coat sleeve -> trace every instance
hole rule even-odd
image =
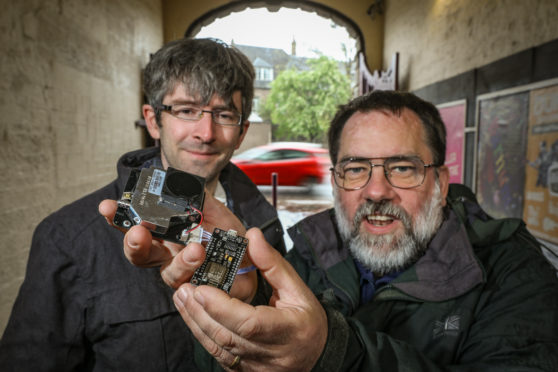
[[[80,368],[79,363],[85,359],[85,352],[83,332],[84,326],[84,311],[80,301],[80,295],[75,288],[80,279],[79,270],[74,261],[60,249],[61,244],[69,244],[64,233],[45,220],[37,228],[33,237],[25,277],[0,344],[0,364],[4,371],[16,371],[47,370],[66,371]]]

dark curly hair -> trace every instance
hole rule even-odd
[[[328,133],[329,150],[332,164],[336,165],[339,148],[341,133],[348,119],[356,112],[387,111],[397,115],[401,114],[402,110],[406,108],[412,111],[419,117],[425,131],[427,145],[432,152],[434,165],[443,165],[445,161],[446,141],[446,131],[445,126],[436,107],[432,104],[421,99],[412,93],[395,91],[372,91],[372,92],[354,99],[348,103],[340,106],[334,118],[331,123]]]
[[[253,85],[255,76],[254,68],[248,58],[236,48],[232,47],[217,39],[199,39],[185,38],[169,42],[154,54],[144,70],[143,79],[143,88],[149,104],[155,108],[161,104],[164,97],[173,90],[177,83],[183,83],[192,95],[200,99],[202,104],[208,104],[214,94],[221,97],[227,105],[232,105],[232,96],[235,91],[240,91],[242,96],[242,117],[246,119],[250,116],[254,91]],[[157,122],[160,124],[160,111],[155,109]]]

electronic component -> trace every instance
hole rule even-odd
[[[191,279],[191,283],[195,285],[210,285],[221,289],[229,293],[246,250],[248,242],[246,238],[240,236],[233,230],[226,231],[216,228],[213,233],[209,242],[206,247],[206,257],[203,263],[196,271]]]
[[[188,242],[191,232],[201,225],[203,217],[201,211],[203,207],[205,182],[204,178],[169,167],[166,171],[155,167],[132,170],[125,187],[121,198],[118,202],[118,208],[113,223],[117,226],[128,228],[134,225],[142,225],[149,229],[154,237],[184,244]]]

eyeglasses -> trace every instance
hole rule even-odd
[[[229,127],[240,126],[242,122],[242,115],[232,110],[223,110],[219,109],[213,110],[203,110],[201,107],[193,105],[178,104],[172,105],[165,105],[161,104],[156,107],[160,110],[167,111],[173,116],[181,120],[191,122],[198,122],[202,117],[204,113],[210,113],[212,117],[213,122],[222,126]]]
[[[420,186],[424,181],[426,173],[426,169],[432,167],[438,167],[434,164],[425,164],[419,157],[390,157],[388,158],[351,158],[344,160],[331,169],[337,186],[346,190],[357,190],[363,188],[367,185],[371,178],[373,168],[379,166],[384,167],[384,174],[390,185],[397,188],[406,189],[414,188]],[[379,164],[372,163],[372,160],[385,159],[383,164]]]

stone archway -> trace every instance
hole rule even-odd
[[[265,8],[272,12],[276,12],[281,8],[299,9],[306,12],[315,13],[319,16],[330,19],[336,24],[345,28],[350,36],[356,40],[356,54],[364,52],[364,39],[359,27],[350,19],[336,10],[317,2],[307,1],[303,3],[292,1],[243,1],[233,2],[216,8],[204,14],[192,22],[187,29],[184,36],[189,37],[197,34],[203,27],[213,23],[216,19],[225,17],[235,12],[239,12],[250,8],[251,9]]]

